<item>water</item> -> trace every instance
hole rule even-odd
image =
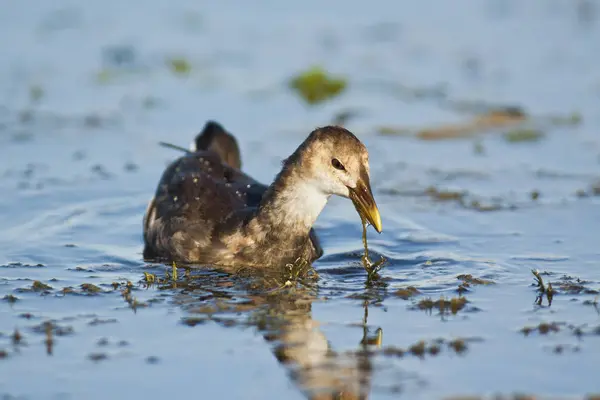
[[[305,2],[289,4],[261,1],[250,7],[240,2],[88,2],[85,6],[64,0],[52,3],[37,1],[6,4],[0,16],[3,61],[0,65],[0,184],[3,228],[0,232],[0,392],[7,398],[35,399],[204,397],[241,398],[314,398],[316,389],[345,390],[346,399],[366,392],[369,398],[447,398],[451,396],[527,393],[558,398],[599,392],[597,363],[600,346],[600,313],[595,303],[600,285],[597,223],[600,219],[600,197],[589,195],[600,176],[599,61],[600,30],[595,2],[552,1],[537,3],[498,0],[472,3],[418,2]],[[349,200],[333,198],[316,225],[326,253],[315,265],[320,277],[317,287],[266,296],[246,279],[235,279],[212,271],[180,272],[177,284],[144,285],[144,271],[164,278],[167,267],[142,263],[141,218],[163,168],[177,154],[156,144],[162,140],[186,146],[208,118],[217,119],[239,138],[245,171],[266,183],[313,127],[329,123],[337,112],[351,108],[362,112],[346,125],[370,148],[372,183],[383,220],[383,234],[369,233],[370,248],[388,259],[380,284],[368,288],[360,262],[361,224]],[[495,133],[464,139],[433,141],[376,134],[381,126],[424,128],[469,120],[472,116],[454,107],[462,100],[521,106],[532,116],[580,114],[583,123],[548,127],[541,141],[512,143]],[[316,63],[350,79],[349,90],[335,100],[309,108],[284,86],[288,78]],[[493,285],[471,285],[461,310],[419,310],[422,299],[456,298],[461,273],[493,281]],[[531,269],[539,269],[557,291],[551,303],[536,304],[537,294]],[[425,193],[429,187],[467,193],[464,201],[442,201]],[[182,58],[192,66],[189,76],[173,75],[164,59]],[[421,293],[405,300],[395,292],[412,285]],[[479,212],[471,201],[494,205],[495,211]],[[52,346],[47,346],[46,321],[53,321]],[[102,290],[91,294],[80,287],[87,282]],[[52,288],[31,292],[35,280]]]

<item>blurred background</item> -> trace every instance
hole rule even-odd
[[[325,257],[315,265],[321,276],[319,293],[329,300],[312,304],[311,321],[318,321],[331,348],[351,351],[380,327],[384,345],[404,347],[436,338],[478,338],[465,355],[443,352],[431,359],[387,357],[394,352],[369,357],[368,385],[360,388],[374,398],[442,398],[457,394],[519,393],[577,395],[598,391],[596,375],[600,325],[597,309],[600,277],[597,224],[600,219],[600,21],[600,4],[591,0],[485,0],[473,2],[415,1],[232,1],[30,1],[4,2],[0,12],[0,182],[3,227],[0,238],[0,359],[0,393],[12,398],[104,398],[114,392],[149,398],[196,393],[227,398],[288,398],[309,396],[314,379],[276,361],[262,328],[240,329],[216,324],[182,324],[190,315],[205,314],[206,302],[214,302],[219,289],[138,286],[147,271],[164,275],[164,267],[142,262],[141,219],[165,165],[180,154],[157,144],[160,140],[187,147],[209,118],[218,121],[239,140],[245,172],[269,184],[282,162],[315,127],[335,123],[352,130],[369,148],[373,190],[382,213],[384,234],[368,233],[372,251],[388,259],[381,288],[366,287],[357,256],[361,250],[361,225],[349,200],[333,198],[315,226],[324,243]],[[449,313],[421,300],[454,297],[466,281],[468,305]],[[533,268],[558,291],[553,303],[540,302]],[[325,387],[330,388],[343,367],[327,368]],[[235,310],[232,319],[255,318],[249,310]],[[201,387],[170,384],[182,378]],[[363,380],[366,369],[350,369]],[[48,355],[48,336],[57,347]],[[491,285],[466,279],[464,275],[483,279]]]

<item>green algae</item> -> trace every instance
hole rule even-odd
[[[334,76],[330,74],[321,67],[315,66],[301,73],[290,79],[288,83],[289,87],[305,101],[308,105],[315,105],[338,96],[346,89],[348,84],[345,78]]]
[[[31,290],[36,292],[52,290],[53,288],[49,285],[45,284],[40,281],[36,280],[37,281],[34,281],[31,287]]]
[[[546,136],[540,129],[526,128],[522,129],[515,129],[504,133],[503,136],[506,141],[512,143],[529,142],[533,142],[538,141]]]
[[[103,290],[99,287],[93,284],[89,283],[84,283],[80,285],[82,292],[90,294],[97,294],[103,292]]]
[[[185,76],[189,75],[192,69],[192,65],[186,58],[180,57],[175,57],[167,59],[167,65],[172,73],[177,76]]]

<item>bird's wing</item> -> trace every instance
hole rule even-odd
[[[258,204],[266,187],[246,175],[222,163],[218,155],[212,152],[195,152],[181,157],[168,166],[161,177],[154,198],[150,203],[144,220],[145,258],[150,258],[161,253],[182,255],[196,248],[210,245],[214,227],[227,218],[230,214],[243,211]]]

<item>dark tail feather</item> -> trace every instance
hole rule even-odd
[[[202,131],[196,136],[195,141],[196,150],[209,150],[218,154],[223,162],[234,168],[241,169],[241,158],[238,144],[234,136],[229,133],[217,122],[209,120],[205,125]]]

